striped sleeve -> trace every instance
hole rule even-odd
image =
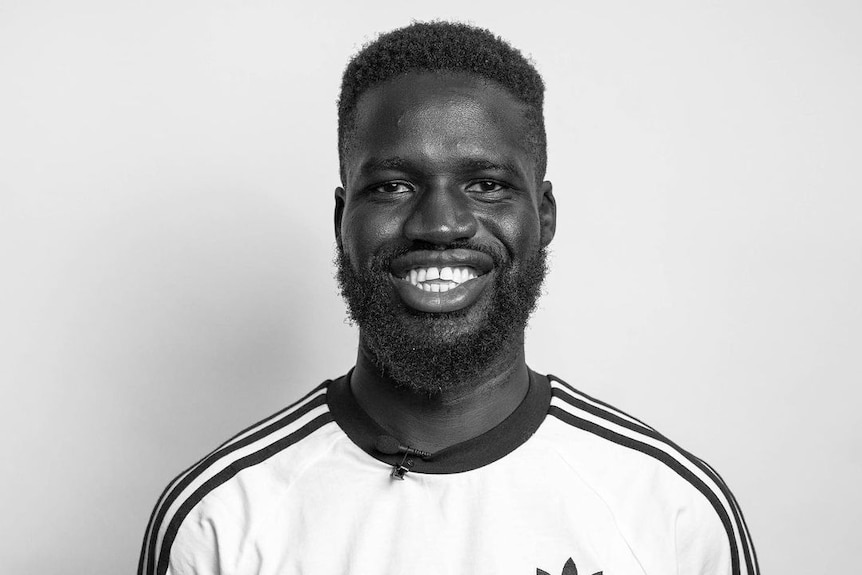
[[[592,398],[553,376],[549,375],[552,387],[552,398],[549,414],[565,423],[656,459],[694,487],[707,501],[719,519],[729,548],[731,575],[760,575],[756,554],[741,510],[734,496],[717,472],[707,464],[678,446],[647,425],[623,412]]]
[[[268,418],[242,431],[175,478],[161,494],[150,517],[145,533],[138,566],[138,575],[165,575],[169,573],[172,546],[184,521],[194,507],[209,493],[229,480],[242,470],[257,464],[290,447],[332,420],[326,404],[327,381],[290,406]]]

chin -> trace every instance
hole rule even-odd
[[[542,249],[527,266],[519,268],[497,267],[487,275],[486,284],[468,306],[440,313],[421,311],[408,305],[389,272],[390,268],[384,263],[359,272],[342,251],[338,255],[338,280],[351,320],[360,327],[363,348],[381,371],[401,386],[423,393],[438,393],[476,379],[501,357],[520,349],[524,328],[538,297],[545,271],[545,253]]]

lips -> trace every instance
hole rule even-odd
[[[439,251],[414,251],[395,258],[391,264],[391,278],[398,294],[405,305],[419,311],[431,313],[441,313],[455,311],[469,306],[478,299],[494,272],[494,261],[490,256],[482,252],[465,249],[455,249]]]

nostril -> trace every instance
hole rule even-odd
[[[463,209],[459,206],[438,204],[431,206],[426,206],[422,209],[417,209],[405,223],[404,233],[410,240],[427,242],[437,245],[447,245],[455,241],[469,239],[475,235],[478,225],[474,214],[468,209]]]

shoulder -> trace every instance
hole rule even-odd
[[[267,489],[266,483],[276,476],[281,480],[285,479],[285,468],[301,468],[296,459],[314,452],[326,425],[333,421],[326,402],[326,393],[330,381],[326,381],[291,405],[240,432],[176,477],[161,494],[149,520],[139,562],[138,575],[151,575],[171,573],[168,566],[179,558],[182,563],[194,565],[196,555],[203,556],[208,564],[217,560],[218,550],[213,548],[217,539],[212,531],[215,518],[224,519],[248,507],[255,492]],[[241,529],[240,522],[230,521]]]
[[[683,565],[693,557],[703,565],[712,564],[711,572],[724,572],[715,567],[727,565],[729,574],[759,574],[752,542],[740,508],[733,494],[718,473],[703,460],[688,452],[644,422],[612,406],[578,390],[553,375],[549,375],[552,397],[548,412],[561,456],[569,457],[584,481],[592,485],[618,513],[624,523],[626,514],[631,514],[631,524],[641,526],[648,509],[661,524],[652,528],[663,529],[674,537],[681,573],[689,572]],[[590,460],[591,466],[579,465],[586,460]]]

